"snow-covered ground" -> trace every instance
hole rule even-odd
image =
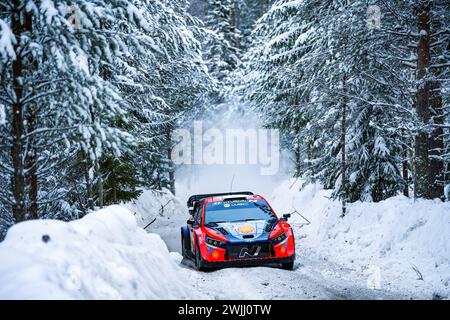
[[[181,252],[180,230],[181,226],[186,225],[186,222],[189,217],[187,213],[186,202],[172,195],[168,190],[158,191],[151,191],[147,190],[136,200],[124,205],[134,213],[138,225],[150,233],[157,233],[164,240],[170,252]]]
[[[341,219],[341,204],[330,199],[331,192],[323,189],[320,185],[308,185],[299,192],[302,181],[289,180],[284,182],[276,189],[270,198],[276,212],[288,212],[297,211],[308,220],[310,224],[302,217],[294,212],[291,222],[297,230],[299,256],[300,262],[304,258],[328,261],[348,269],[349,276],[366,276],[369,287],[425,298],[449,298],[450,288],[450,202],[443,203],[438,200],[413,200],[400,195],[378,203],[360,202],[349,205],[347,215]]]
[[[380,299],[449,298],[450,259],[449,222],[450,203],[423,200],[415,201],[400,196],[378,203],[357,203],[350,205],[347,217],[340,218],[340,203],[329,199],[329,192],[316,185],[309,185],[299,192],[300,181],[285,180],[267,197],[278,214],[298,210],[310,223],[295,213],[290,220],[295,230],[297,250],[297,259],[293,272],[269,267],[243,268],[229,268],[211,272],[197,272],[179,254],[179,229],[188,217],[184,199],[179,199],[166,192],[144,192],[139,199],[124,206],[112,206],[91,214],[80,220],[68,223],[57,221],[32,221],[18,224],[9,230],[7,237],[0,245],[0,298],[50,299],[54,298],[71,299],[194,299]]]
[[[346,218],[340,218],[340,203],[330,199],[330,192],[317,185],[309,185],[299,191],[302,181],[289,179],[275,187],[272,194],[265,194],[279,215],[296,210],[302,214],[310,223],[297,214],[292,214],[291,222],[295,230],[297,245],[297,258],[295,271],[291,272],[273,268],[232,268],[206,273],[197,273],[201,280],[190,284],[202,292],[207,292],[213,298],[256,299],[288,298],[293,299],[342,299],[377,299],[444,298],[449,296],[450,257],[449,220],[450,204],[437,201],[420,200],[416,201],[399,196],[379,203],[357,203],[350,205]],[[179,251],[179,227],[188,218],[185,203],[189,190],[182,190],[183,197],[178,200],[166,192],[158,195],[148,192],[128,207],[136,212],[136,216],[144,223],[158,218],[147,230],[159,233],[173,251]],[[167,209],[161,216],[159,208],[168,202]],[[182,260],[179,254],[173,254],[174,259]],[[184,263],[184,268],[192,270],[189,263]],[[423,280],[417,280],[420,276],[414,269],[421,273]],[[234,284],[233,289],[228,288],[230,281]]]
[[[174,299],[203,298],[202,292],[191,291],[191,283],[195,282],[195,273],[179,267],[158,235],[147,233],[137,225],[136,220],[130,211],[120,206],[112,206],[90,214],[82,219],[68,223],[54,220],[31,221],[18,224],[10,229],[5,240],[0,243],[0,299]]]

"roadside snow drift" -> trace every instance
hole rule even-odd
[[[189,217],[187,208],[185,202],[182,202],[166,189],[160,191],[150,190],[145,190],[138,199],[123,205],[133,212],[139,226],[143,228],[148,232],[153,233],[157,233],[164,240],[170,252],[177,252],[181,253],[180,228],[184,225]]]
[[[31,221],[17,224],[9,230],[6,239],[0,243],[0,299],[184,299],[196,297],[188,285],[190,276],[186,271],[179,267],[169,252],[165,244],[158,235],[147,233],[137,225],[135,218],[129,210],[120,206],[111,206],[88,215],[82,219],[68,223],[60,221],[50,220]]]
[[[349,205],[347,215],[341,219],[341,206],[339,202],[330,199],[331,192],[323,189],[320,185],[309,185],[299,191],[302,181],[289,180],[283,183],[275,190],[272,199],[272,204],[279,213],[289,212],[295,209],[312,222],[298,230],[295,235],[301,239],[297,242],[300,260],[303,255],[316,255],[349,268],[360,274],[366,274],[369,285],[376,289],[397,290],[414,293],[425,298],[449,298],[450,284],[450,203],[437,200],[410,199],[403,196],[394,197],[378,203],[364,202],[357,202]],[[307,222],[300,215],[294,214],[290,222],[298,226]]]

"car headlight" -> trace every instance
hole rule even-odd
[[[212,238],[208,236],[206,236],[206,240],[205,240],[207,244],[213,246],[217,247],[221,247],[225,242]]]
[[[287,237],[285,233],[283,231],[282,233],[275,237],[271,239],[272,243],[276,245],[277,244],[278,244],[284,241]]]

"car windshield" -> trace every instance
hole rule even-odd
[[[228,201],[208,203],[206,207],[204,224],[206,225],[224,222],[247,221],[252,220],[271,220],[277,218],[265,200],[240,200],[238,201]]]

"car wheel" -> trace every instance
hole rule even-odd
[[[202,260],[199,247],[198,248],[198,244],[196,247],[195,254],[195,266],[198,271],[205,271],[206,268],[202,265]]]
[[[292,262],[284,263],[280,264],[282,265],[282,269],[287,270],[293,270],[294,264],[293,260]]]
[[[183,258],[187,258],[186,250],[185,246],[185,242],[183,232],[183,228],[181,228],[181,248],[182,256]]]

